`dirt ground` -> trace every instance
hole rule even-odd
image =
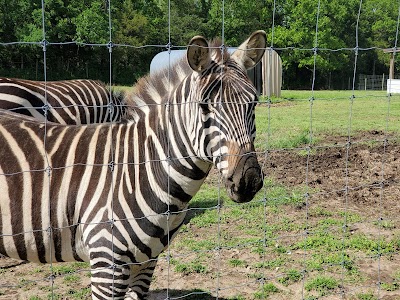
[[[259,157],[266,175],[273,178],[275,182],[288,187],[308,186],[311,192],[307,205],[309,209],[317,206],[330,210],[341,210],[359,214],[370,222],[351,223],[350,232],[360,232],[373,236],[400,236],[400,136],[386,136],[381,131],[371,131],[353,136],[349,144],[347,136],[327,137],[309,150],[299,149],[270,151],[263,157]],[[179,295],[190,295],[191,288],[197,288],[208,291],[214,296],[198,299],[215,299],[216,291],[215,286],[228,287],[225,291],[222,287],[218,299],[231,299],[236,295],[249,295],[244,299],[253,299],[254,292],[260,283],[250,279],[251,267],[235,268],[219,266],[220,269],[227,270],[221,277],[206,284],[204,276],[196,274],[183,275],[170,272],[167,276],[166,265],[161,261],[158,267],[156,281],[152,288],[160,287],[169,277],[170,289],[182,290]],[[372,294],[377,298],[364,298],[369,299],[400,300],[400,289],[393,291],[386,291],[377,287],[376,282],[390,280],[395,271],[400,272],[400,245],[395,254],[379,259],[367,257],[360,259],[356,263],[361,273],[367,276],[363,286],[346,285],[343,289],[345,294],[338,293],[317,298],[326,300],[343,299],[356,299],[357,294]],[[273,282],[283,293],[269,295],[266,299],[305,299],[304,288],[301,283],[284,286],[274,279]],[[222,262],[239,256],[243,260],[250,261],[260,259],[253,254],[232,251],[224,251]],[[391,230],[383,231],[370,224],[378,222],[390,222]],[[294,218],[304,217],[305,206],[300,211],[286,213]],[[166,299],[166,292],[153,292],[153,299]],[[293,261],[303,253],[292,253]]]
[[[289,187],[307,186],[311,192],[307,203],[300,209],[303,216],[307,209],[317,206],[330,210],[337,209],[357,213],[370,221],[351,224],[350,231],[361,232],[374,236],[400,236],[400,136],[386,136],[381,132],[366,132],[352,137],[349,144],[347,137],[328,137],[310,149],[276,150],[268,152],[264,157],[260,157],[265,174],[273,178],[276,183]],[[233,268],[228,266],[229,259],[238,258],[244,261],[253,261],[260,258],[247,249],[226,249],[218,252],[219,260],[211,261],[210,265],[220,273],[217,277],[213,271],[206,274],[184,274],[176,272],[168,266],[165,260],[160,261],[155,272],[155,278],[152,284],[150,299],[165,299],[167,295],[172,298],[176,296],[183,299],[217,299],[232,299],[237,295],[244,295],[242,299],[253,299],[254,293],[263,283],[250,276],[255,272],[249,264]],[[360,292],[372,292],[376,298],[364,298],[372,299],[400,300],[400,289],[389,291],[376,288],[376,282],[388,279],[396,270],[400,273],[400,248],[389,256],[383,256],[379,259],[364,257],[359,259],[357,266],[366,279],[362,286],[353,286],[349,282],[344,286],[345,294],[333,294],[318,298],[326,300],[341,299],[359,299],[354,296]],[[8,284],[18,282],[18,274],[25,274],[34,267],[30,264],[19,264],[3,257],[0,261],[0,268],[4,268],[0,275],[0,290],[3,294],[0,299],[28,299],[29,289],[17,289],[7,288]],[[270,295],[267,299],[304,299],[304,287],[301,281],[285,287],[276,280],[271,279],[282,292]],[[387,232],[370,225],[377,222],[390,222],[392,228]],[[300,251],[290,254],[293,261],[304,254]],[[299,217],[295,212],[288,211],[288,216]],[[89,285],[89,279],[85,278],[81,285]],[[209,234],[216,228],[209,228]],[[274,276],[272,271],[266,276]],[[192,252],[193,260],[197,254]],[[61,299],[73,299],[66,296]],[[207,235],[207,231],[200,234]]]

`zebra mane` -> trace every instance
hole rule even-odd
[[[222,42],[221,38],[215,38],[210,42],[209,46],[211,49],[211,56],[212,60],[213,60],[219,64],[227,63],[225,62],[230,58],[230,54],[225,46]]]
[[[149,74],[139,79],[131,93],[126,94],[125,101],[127,108],[124,121],[135,120],[137,119],[136,109],[139,109],[144,106],[153,106],[168,102],[169,94],[182,82],[184,78],[191,74],[193,71],[189,66],[185,56],[170,66],[160,70],[153,74]],[[221,64],[226,62],[231,57],[225,46],[224,48],[220,38],[216,38],[211,41],[209,45],[211,52],[211,57],[216,63]]]

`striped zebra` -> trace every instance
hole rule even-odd
[[[89,261],[91,266],[92,299],[145,299],[159,254],[167,247],[183,223],[189,200],[196,194],[213,165],[219,170],[231,198],[238,203],[250,201],[262,186],[262,174],[255,152],[255,107],[258,101],[257,93],[245,71],[258,63],[264,52],[266,37],[265,31],[255,31],[231,56],[221,44],[210,44],[201,36],[194,37],[189,44],[186,59],[171,67],[170,71],[142,78],[127,99],[129,112],[123,122],[114,124],[95,124],[79,126],[69,126],[40,122],[32,118],[5,111],[0,114],[0,222],[1,226],[0,253],[13,258],[37,262]]]
[[[125,109],[122,101],[123,97],[122,93],[111,92],[111,98],[107,87],[102,82],[93,80],[79,80],[49,81],[47,82],[8,78],[0,78],[0,108],[9,110],[34,117],[44,122],[46,115],[48,121],[64,124],[85,124],[111,122],[120,121]]]

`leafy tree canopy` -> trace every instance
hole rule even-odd
[[[268,34],[268,43],[278,51],[283,61],[285,87],[293,88],[309,86],[315,62],[319,80],[319,88],[329,87],[332,76],[335,85],[343,84],[343,79],[351,75],[355,57],[356,35],[358,39],[359,54],[358,72],[367,74],[387,72],[390,57],[381,49],[395,47],[400,2],[391,0],[366,0],[362,2],[360,18],[358,19],[360,0],[283,0],[279,1],[265,0],[167,0],[45,0],[45,11],[42,15],[42,0],[0,0],[0,43],[25,42],[25,44],[1,46],[0,55],[1,75],[40,79],[43,73],[43,49],[40,43],[44,40],[51,42],[46,51],[48,74],[49,79],[91,78],[109,81],[109,49],[104,46],[100,47],[95,44],[107,45],[111,42],[117,46],[112,47],[112,82],[119,84],[131,84],[139,77],[148,72],[150,61],[157,52],[165,50],[168,43],[175,47],[184,47],[193,35],[203,35],[209,38],[220,36],[227,46],[238,46],[253,30],[264,29]]]

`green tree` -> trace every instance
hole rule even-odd
[[[374,47],[381,48],[377,50],[368,52],[363,55],[365,59],[362,62],[363,71],[368,74],[376,74],[388,73],[390,54],[384,53],[381,49],[389,48],[393,48],[395,45],[397,25],[397,20],[399,9],[399,2],[390,0],[369,0],[363,3],[360,19],[360,33],[362,41],[360,46],[365,48]],[[397,71],[400,67],[399,64],[395,64],[398,66]]]
[[[243,0],[228,0],[224,2],[224,7],[222,1],[216,0],[210,0],[211,5],[210,6],[209,15],[207,23],[207,33],[212,37],[220,37],[224,31],[224,33],[226,44],[230,46],[237,46],[252,32],[259,29],[269,31],[272,25],[272,20],[273,4],[272,0],[255,0],[251,1]]]
[[[316,28],[318,0],[285,0],[279,1],[265,0],[111,0],[111,42],[123,45],[112,48],[113,83],[130,84],[140,76],[147,73],[151,59],[157,52],[165,51],[170,38],[173,46],[185,46],[193,35],[203,35],[209,38],[224,36],[226,46],[238,46],[253,30],[264,29],[268,35],[268,44],[273,46],[281,56],[283,63],[285,88],[310,88],[315,58],[317,75],[316,88],[345,88],[352,75],[355,56],[357,16],[361,0],[320,0],[320,6],[317,37]],[[0,0],[0,42],[27,42],[33,44],[3,45],[0,51],[0,61],[1,75],[39,79],[43,79],[43,49],[40,43],[44,38],[51,43],[46,49],[48,79],[61,79],[85,77],[109,81],[109,51],[104,45],[110,41],[109,14],[108,0],[45,0],[44,27],[43,33],[42,0]],[[358,33],[359,47],[357,73],[387,73],[390,54],[383,53],[382,48],[394,48],[399,2],[391,0],[363,0]],[[85,44],[104,44],[99,47]],[[275,17],[273,30],[272,25],[273,12]]]
[[[311,83],[315,58],[316,70],[318,73],[319,86],[327,87],[330,85],[329,80],[331,72],[348,72],[342,67],[351,64],[351,52],[347,51],[333,52],[329,50],[333,50],[355,46],[355,26],[357,15],[357,0],[320,0],[319,15],[317,2],[312,0],[287,0],[279,13],[283,14],[281,24],[276,25],[274,35],[274,46],[283,49],[280,54],[282,59],[286,77],[292,80],[286,80],[287,87],[291,88],[298,87],[307,88],[311,87]],[[317,25],[317,15],[318,17],[318,28]],[[318,54],[314,57],[314,53]]]
[[[75,41],[81,43],[93,43],[102,44],[110,42],[109,33],[109,23],[108,10],[104,5],[104,1],[98,0],[94,0],[91,4],[84,7],[72,18],[72,20],[75,31],[73,36]],[[72,11],[76,10],[69,4],[69,10]],[[65,24],[65,21],[61,22]]]

